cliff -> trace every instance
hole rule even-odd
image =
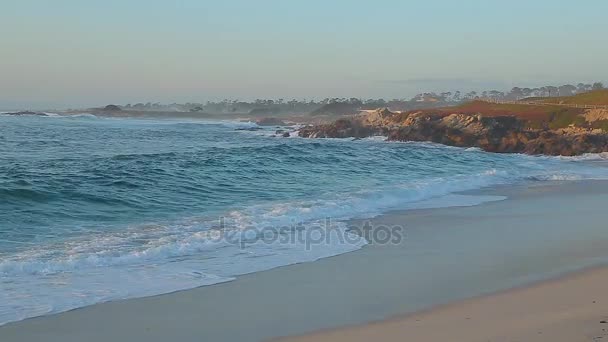
[[[448,114],[435,112],[393,113],[383,109],[369,114],[348,119],[341,119],[329,124],[304,127],[299,132],[300,136],[308,138],[345,138],[350,137],[361,138],[376,135],[383,135],[393,141],[429,141],[457,147],[478,147],[488,152],[538,154],[571,156],[586,153],[598,153],[608,151],[608,134],[598,129],[567,128],[563,129],[533,129],[528,126],[526,121],[514,116],[495,116],[487,117],[480,114],[464,114],[460,113]]]

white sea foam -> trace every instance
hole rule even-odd
[[[471,148],[466,148],[465,151],[470,152],[483,152],[483,150],[481,148],[477,147],[469,147]]]
[[[385,136],[372,136],[364,139],[364,140],[375,141],[383,142],[387,141],[387,137]]]
[[[603,152],[601,153],[589,153],[583,154],[579,156],[557,156],[552,158],[554,158],[563,160],[578,161],[591,161],[604,160],[608,160],[608,152]]]
[[[243,244],[223,240],[213,241],[203,232],[191,232],[194,227],[157,227],[156,232],[149,232],[148,242],[133,251],[122,251],[124,245],[136,244],[142,234],[139,229],[123,234],[85,241],[73,241],[54,250],[41,250],[24,254],[0,263],[0,289],[0,324],[50,313],[55,313],[106,301],[150,296],[229,281],[238,275],[265,270],[280,266],[311,261],[352,251],[364,245],[365,241],[355,236],[347,243],[338,243],[339,235],[348,233],[338,224],[333,232],[336,236],[327,243],[309,247],[304,243],[283,243],[276,241],[239,240]],[[191,231],[186,234],[175,232],[179,230]],[[49,259],[43,262],[35,260]]]
[[[85,118],[98,119],[99,117],[93,114],[89,113],[78,113],[80,114],[62,115],[59,117],[77,118]]]

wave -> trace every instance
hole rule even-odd
[[[7,261],[0,262],[0,273],[16,275],[21,272],[34,274],[42,272],[52,273],[90,267],[123,265],[143,261],[160,261],[167,257],[183,257],[211,248],[217,247],[213,242],[213,228],[217,221],[207,221],[194,218],[170,226],[158,225],[137,226],[124,232],[89,236],[80,241],[74,241],[51,248],[53,255],[58,251],[63,251],[69,256],[64,259],[49,259],[47,247],[35,252],[30,251],[15,258],[21,261],[32,260],[31,264],[17,264]],[[441,178],[405,184],[382,189],[364,190],[348,194],[327,195],[323,198],[250,206],[244,209],[226,212],[222,217],[226,225],[231,229],[239,231],[260,227],[289,227],[295,222],[314,225],[328,218],[341,221],[356,218],[372,217],[390,209],[416,207],[418,202],[438,198],[456,192],[476,189],[493,184],[501,183],[500,174],[493,169],[470,177],[457,177],[451,180],[446,180]],[[131,249],[142,236],[146,236],[145,243],[135,249]],[[130,246],[121,253],[115,246]],[[450,203],[444,201],[444,206],[459,205],[457,201]]]
[[[459,206],[466,199],[478,203],[477,196],[453,196],[454,193],[513,182],[510,173],[493,169],[489,169],[476,174],[467,176],[461,175],[450,179],[438,178],[409,182],[384,188],[368,189],[350,193],[341,193],[326,195],[321,198],[250,206],[244,209],[227,212],[221,217],[229,226],[238,231],[254,227],[278,227],[291,226],[296,222],[316,225],[326,218],[343,221],[354,218],[372,217],[391,209],[410,209],[428,206],[434,200],[441,202],[441,206]],[[137,226],[124,232],[91,236],[81,241],[71,241],[67,244],[51,247],[53,256],[57,251],[62,251],[70,257],[60,258],[47,258],[48,246],[40,250],[15,257],[19,262],[7,260],[0,262],[0,273],[15,275],[62,272],[91,267],[125,265],[146,261],[161,261],[168,257],[183,257],[216,247],[210,234],[214,233],[213,228],[217,221],[207,221],[194,218],[187,221],[169,226],[160,225]],[[116,246],[130,246],[125,250],[116,249]],[[138,245],[137,241],[146,241],[137,248],[130,248]],[[28,259],[32,262],[22,263]]]
[[[312,261],[356,250],[366,243],[358,236],[351,237],[349,243],[339,243],[339,236],[334,237],[331,242],[310,247],[304,242],[282,243],[278,241],[257,240],[244,235],[251,232],[236,228],[231,228],[239,238],[227,239],[212,238],[213,230],[193,231],[202,227],[191,221],[191,225],[185,224],[173,226],[138,227],[121,234],[91,237],[85,241],[69,241],[64,244],[18,254],[0,263],[0,289],[0,325],[13,321],[45,314],[61,312],[88,305],[114,300],[151,296],[229,281],[238,275],[256,272],[291,264]],[[337,224],[333,234],[347,235],[346,228]],[[126,245],[139,247],[126,250]]]
[[[27,114],[22,116],[28,117],[47,118],[63,118],[88,117],[97,117],[94,115],[89,113],[69,114],[60,113],[54,112],[48,112],[44,111],[42,112],[35,112],[36,114],[27,115]],[[19,113],[19,111],[1,111],[0,115],[4,115],[16,113]],[[16,116],[14,115],[7,115],[10,116]],[[39,114],[41,115],[36,115]]]
[[[349,194],[329,195],[322,198],[251,206],[244,209],[227,212],[217,220],[193,218],[172,224],[155,224],[134,226],[124,231],[89,235],[60,243],[30,248],[3,259],[0,263],[1,279],[10,279],[11,289],[0,294],[0,324],[42,314],[60,312],[105,301],[154,295],[232,280],[239,275],[296,263],[307,262],[356,250],[368,243],[364,239],[349,232],[344,219],[376,216],[387,209],[461,205],[473,205],[502,198],[448,195],[455,191],[472,189],[495,183],[492,179],[501,175],[495,172],[484,172],[472,177],[461,177],[451,180],[435,179],[382,189],[364,190]],[[295,237],[298,232],[309,232],[320,227],[335,237],[310,246],[307,239],[268,240],[259,237],[269,232],[276,232],[283,237]],[[8,311],[7,306],[20,308],[18,313]]]
[[[0,280],[0,285],[5,291],[0,291],[0,324],[45,314],[61,312],[88,305],[115,300],[150,296],[230,281],[240,275],[296,263],[307,262],[356,250],[367,244],[365,240],[355,236],[347,243],[340,243],[339,236],[317,246],[308,246],[305,241],[285,244],[276,239],[270,242],[257,238],[270,228],[287,227],[281,234],[294,234],[300,229],[309,230],[315,226],[323,226],[327,217],[339,220],[374,216],[391,209],[412,209],[472,205],[506,199],[499,196],[477,196],[457,195],[453,192],[477,189],[492,184],[509,183],[508,174],[492,169],[468,177],[459,177],[450,180],[436,179],[378,190],[363,190],[356,193],[320,199],[252,206],[246,209],[227,212],[223,218],[224,230],[217,231],[218,221],[193,218],[172,225],[156,224],[136,226],[121,232],[90,235],[84,240],[73,239],[57,245],[46,245],[16,254],[0,262],[0,277],[10,281],[10,288]],[[348,228],[343,221],[331,221],[332,233],[348,235]],[[298,228],[294,228],[298,222],[306,222]]]
[[[8,202],[15,201],[21,201],[25,200],[27,201],[42,202],[46,201],[54,196],[54,194],[49,192],[40,190],[30,189],[30,185],[20,185],[24,187],[6,187],[0,188],[0,197],[1,197]]]
[[[68,115],[66,114],[57,116],[57,117],[66,118],[76,118],[95,119],[100,119],[100,117],[90,113],[80,113],[76,114],[72,114]]]

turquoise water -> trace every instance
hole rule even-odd
[[[492,154],[473,149],[452,148],[428,143],[388,143],[379,139],[349,140],[314,140],[272,137],[275,127],[254,131],[235,130],[255,126],[251,123],[229,122],[97,118],[91,115],[72,117],[13,117],[0,115],[0,324],[49,313],[63,311],[105,301],[153,295],[227,281],[239,275],[295,263],[306,262],[359,249],[368,242],[348,231],[340,220],[357,217],[370,217],[392,209],[443,206],[471,205],[500,198],[452,195],[456,192],[497,185],[548,180],[606,179],[608,172],[600,155],[564,158]],[[282,237],[318,229],[329,229],[337,237],[312,245],[300,240],[262,240],[259,235],[279,229]]]

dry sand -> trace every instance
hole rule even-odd
[[[340,341],[356,342],[361,341],[414,341],[418,342],[455,341],[477,342],[500,341],[536,341],[559,342],[594,341],[608,340],[608,268],[587,271],[528,287],[447,305],[433,310],[370,324],[322,332],[296,337],[280,339],[285,342]]]

